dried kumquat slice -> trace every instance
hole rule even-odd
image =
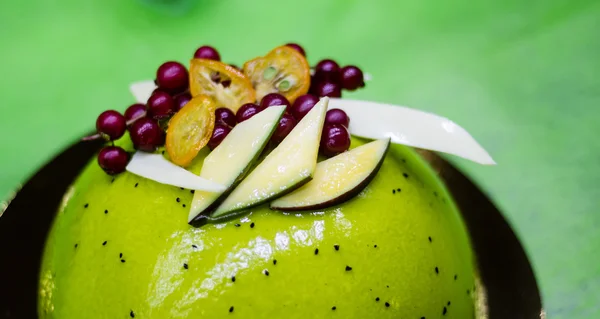
[[[249,78],[256,91],[257,99],[260,100],[266,95],[270,93],[278,93],[284,95],[292,104],[296,98],[307,93],[310,87],[310,67],[305,57],[300,53],[294,49],[288,46],[281,46],[274,49],[265,56],[256,58],[246,62],[243,67],[244,74]]]
[[[250,81],[242,72],[231,66],[218,61],[203,59],[192,59],[190,63],[190,68],[189,72],[190,80],[190,92],[193,97],[200,94],[208,95],[216,101],[218,107],[225,107],[231,109],[234,113],[242,105],[246,103],[254,103],[256,100],[256,93]]]
[[[206,95],[198,95],[193,98],[179,111],[170,120],[166,136],[166,148],[172,162],[180,166],[185,166],[189,165],[203,147],[207,145],[212,135],[215,123],[215,115],[216,103],[212,98]]]

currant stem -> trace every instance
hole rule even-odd
[[[138,116],[133,118],[126,122],[127,127],[128,126],[132,124],[137,120],[141,118],[145,117],[147,112],[145,112],[143,113]]]
[[[85,141],[92,141],[97,140],[102,138],[102,135],[100,134],[95,134],[93,135],[84,137],[80,140]]]

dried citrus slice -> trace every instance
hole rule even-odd
[[[298,97],[308,92],[310,85],[310,67],[305,57],[293,48],[286,46],[281,46],[274,49],[265,56],[256,58],[245,63],[243,67],[243,71],[250,80],[256,91],[258,101],[270,93],[279,93],[283,95],[292,103]]]
[[[211,137],[214,128],[216,103],[213,99],[206,95],[198,95],[193,98],[179,111],[173,116],[169,123],[166,136],[166,148],[172,162],[183,167],[189,165],[203,147],[207,144]]]
[[[246,103],[254,103],[256,100],[256,93],[250,81],[242,72],[231,66],[218,61],[203,59],[192,59],[190,63],[190,92],[192,96],[203,94],[212,97],[216,102],[218,107],[225,107],[231,109],[234,113],[242,105]]]

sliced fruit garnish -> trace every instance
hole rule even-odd
[[[250,119],[235,126],[227,136],[204,160],[200,177],[228,186],[226,191],[217,193],[200,191],[195,192],[189,215],[188,221],[193,225],[202,224],[201,218],[209,213],[221,203],[246,175],[258,159],[262,151],[269,141],[271,136],[277,127],[280,119],[285,110],[285,106],[275,106],[266,109]]]
[[[172,162],[181,166],[187,166],[196,157],[198,153],[209,141],[212,134],[215,122],[215,115],[216,103],[209,97],[205,95],[197,95],[191,100],[178,112],[171,119],[167,130],[166,141],[166,148]]]
[[[242,72],[231,66],[218,61],[203,59],[192,59],[190,63],[190,68],[189,72],[190,80],[190,92],[192,96],[202,94],[210,96],[217,102],[217,107],[226,107],[230,109],[235,113],[240,106],[246,103],[256,102],[256,93],[250,81]]]
[[[295,127],[289,135],[243,180],[213,213],[211,217],[215,218],[231,215],[239,211],[267,202],[292,191],[303,185],[311,179],[315,170],[321,134],[328,103],[328,98],[323,98],[313,108]]]
[[[305,57],[300,53],[294,49],[288,46],[281,46],[274,49],[265,56],[256,58],[245,63],[243,67],[244,72],[250,80],[256,91],[257,99],[260,100],[266,95],[270,93],[279,93],[283,95],[292,103],[300,96],[307,93],[310,87],[310,67]]]
[[[390,140],[390,138],[374,141],[338,155],[317,164],[313,179],[298,189],[274,201],[270,205],[272,209],[287,211],[312,210],[324,208],[339,204],[352,198],[364,189],[376,175],[384,159]]]

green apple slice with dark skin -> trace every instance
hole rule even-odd
[[[255,116],[235,126],[226,138],[204,160],[200,174],[201,177],[226,186],[226,190],[222,192],[216,192],[196,191],[192,203],[188,218],[188,222],[193,225],[202,224],[202,215],[206,215],[216,208],[242,180],[256,162],[268,142],[285,110],[285,106],[274,106],[268,108]]]
[[[272,200],[288,193],[300,187],[312,179],[316,166],[320,140],[329,99],[326,97],[321,99],[280,144],[242,181],[214,212],[210,217],[217,218],[228,217],[236,213]]]
[[[374,141],[338,155],[318,163],[312,180],[296,190],[272,202],[271,209],[286,211],[312,210],[325,208],[342,203],[352,198],[362,191],[376,175],[382,163],[389,146],[389,138]]]

